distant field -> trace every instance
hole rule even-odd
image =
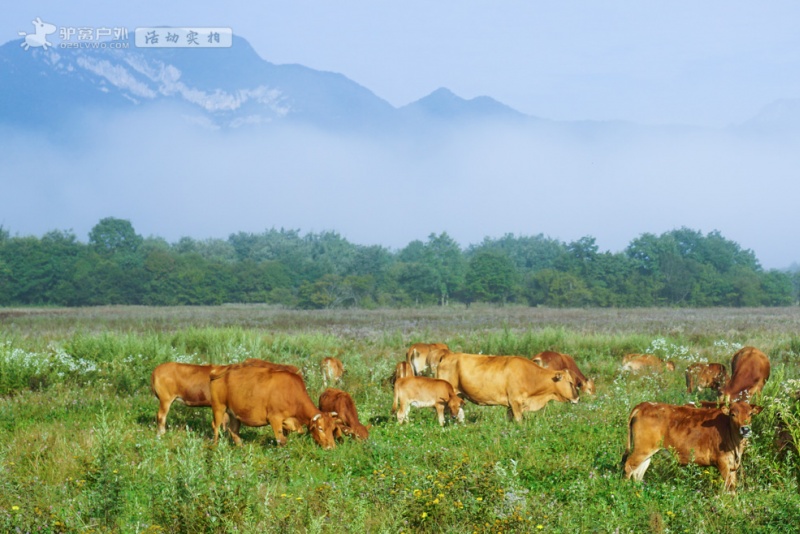
[[[402,310],[291,311],[273,307],[232,305],[217,307],[0,308],[0,532],[353,532],[796,532],[800,521],[800,466],[796,451],[800,438],[800,405],[794,395],[800,388],[800,308],[716,309],[599,309],[557,310],[522,307],[455,307]],[[362,422],[373,423],[367,443],[345,441],[331,451],[322,451],[308,436],[291,434],[286,447],[277,448],[269,427],[243,430],[244,447],[235,448],[227,438],[213,448],[210,409],[173,405],[164,437],[155,437],[156,400],[149,389],[150,371],[162,361],[227,363],[257,357],[301,367],[312,400],[324,389],[317,364],[324,356],[338,356],[347,367],[343,386],[355,399]],[[753,419],[755,436],[746,452],[737,496],[725,494],[716,468],[681,467],[666,453],[657,454],[642,484],[622,480],[620,467],[629,410],[644,399],[676,403],[713,398],[713,394],[686,394],[683,371],[693,361],[717,361],[729,365],[732,354],[743,345],[755,345],[771,357],[772,376],[759,403],[766,409]],[[411,410],[411,424],[398,426],[391,413],[392,391],[389,376],[411,342],[443,341],[459,351],[530,356],[547,349],[572,354],[586,375],[596,378],[598,394],[571,405],[552,403],[517,424],[506,421],[505,408],[466,405],[466,423],[439,427],[433,409]],[[623,354],[647,351],[676,362],[676,373],[631,378],[618,370]],[[777,441],[779,423],[791,442],[780,450]]]

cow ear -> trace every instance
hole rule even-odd
[[[759,405],[751,405],[751,410],[752,408],[751,415],[755,415],[760,413],[762,411],[763,407]]]

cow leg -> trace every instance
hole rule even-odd
[[[225,420],[227,416],[225,405],[219,406],[212,406],[212,426],[214,434],[214,444],[218,444],[219,432],[221,426],[224,430]]]
[[[169,411],[172,403],[175,399],[174,398],[169,400],[159,398],[159,407],[157,415],[157,435],[163,435],[165,432],[166,418]]]
[[[403,400],[400,400],[398,404],[398,408],[396,413],[397,419],[400,424],[404,423],[407,419],[410,408],[410,405],[405,403]]]
[[[269,419],[270,426],[272,427],[278,446],[284,446],[286,443],[286,438],[283,431],[283,420],[279,417],[273,417]]]
[[[725,490],[735,494],[736,489],[737,479],[737,470],[729,468],[728,464],[725,462],[718,462],[717,467],[724,481],[725,485]]]
[[[225,416],[225,420],[223,423],[223,430],[224,430],[226,422],[228,431],[236,445],[241,445],[242,441],[239,434],[239,430],[241,425],[241,421],[235,415],[231,414],[229,415],[226,411]]]
[[[444,410],[444,405],[438,403],[435,405],[435,409],[437,413],[438,419],[440,426],[444,426],[445,421]]]
[[[511,401],[507,412],[509,420],[513,420],[516,422],[523,422],[523,407],[521,403],[515,401]]]

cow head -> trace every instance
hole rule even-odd
[[[308,424],[308,428],[311,435],[315,442],[325,449],[331,449],[335,448],[335,442],[334,433],[337,428],[335,420],[337,415],[336,412],[324,413],[326,412],[320,412],[311,419]]]
[[[761,412],[762,407],[757,405],[751,405],[746,402],[735,402],[729,406],[723,406],[721,409],[723,413],[729,416],[733,430],[738,429],[739,435],[743,438],[748,438],[751,433],[750,423],[752,415],[755,415]]]
[[[452,417],[458,420],[463,420],[463,412],[462,407],[465,402],[462,398],[455,394],[451,394],[450,398],[445,398],[439,399],[446,407],[449,411]]]
[[[575,380],[572,374],[569,370],[561,370],[555,372],[552,379],[554,383],[557,394],[565,401],[569,400],[571,402],[576,404],[579,400],[579,393],[575,383]]]
[[[595,384],[593,379],[588,379],[581,384],[580,388],[582,392],[587,394],[594,395],[596,391],[595,388]]]

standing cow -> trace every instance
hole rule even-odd
[[[323,378],[323,382],[326,387],[329,384],[341,381],[344,371],[343,363],[338,358],[326,357],[321,360],[320,365]]]
[[[696,390],[701,392],[705,389],[712,389],[718,392],[725,384],[727,380],[727,370],[723,364],[717,363],[693,363],[687,367],[685,374],[687,389],[687,393],[691,394]]]
[[[463,407],[464,401],[456,393],[451,384],[444,380],[426,377],[409,376],[396,379],[394,387],[394,400],[392,409],[396,414],[398,422],[402,423],[406,421],[411,407],[434,407],[437,413],[440,426],[444,426],[445,418],[445,409],[449,410],[451,416],[462,423],[464,418]]]
[[[572,373],[568,370],[552,370],[543,368],[528,359],[517,356],[494,356],[459,353],[450,353],[441,359],[437,372],[437,378],[444,379],[452,385],[456,392],[478,405],[498,405],[508,407],[508,417],[518,422],[522,421],[524,412],[540,410],[551,400],[578,403],[579,395]]]
[[[222,365],[203,365],[173,362],[168,362],[157,366],[151,374],[151,390],[159,401],[159,408],[157,414],[157,435],[165,434],[166,419],[172,404],[175,400],[179,400],[187,406],[194,407],[211,407],[210,376],[212,370],[227,367]],[[248,359],[241,363],[231,365],[238,366],[260,366],[278,370],[283,370],[299,374],[300,370],[295,366],[271,363],[264,360],[254,359]]]
[[[734,492],[746,439],[750,434],[751,416],[760,413],[761,407],[742,402],[735,402],[730,407],[712,408],[697,408],[693,406],[679,406],[657,403],[645,402],[639,404],[631,411],[628,421],[628,434],[626,450],[623,459],[625,477],[641,481],[654,454],[663,448],[673,449],[682,465],[693,463],[703,466],[716,466],[725,482],[725,489]]]
[[[761,351],[748,345],[735,353],[731,363],[731,376],[729,381],[720,391],[720,400],[726,403],[739,400],[749,400],[752,396],[761,391],[770,374],[770,363],[768,357]]]
[[[309,396],[302,378],[295,373],[251,366],[242,366],[226,369],[212,370],[210,377],[213,418],[214,442],[218,441],[219,431],[227,412],[230,416],[229,432],[237,446],[243,442],[238,434],[240,424],[255,427],[271,425],[279,446],[287,444],[284,430],[298,430],[302,426],[306,426],[314,441],[325,449],[335,448],[334,432],[336,428],[335,414],[325,413],[318,409]]]

